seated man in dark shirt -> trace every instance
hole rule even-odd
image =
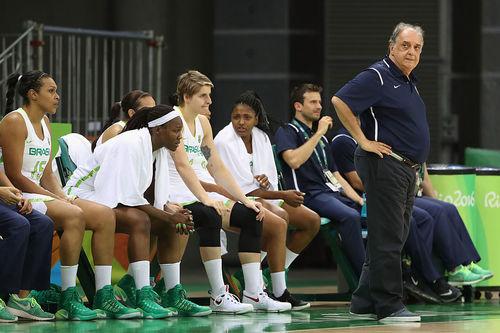
[[[283,170],[284,178],[287,189],[294,189],[305,193],[304,200],[304,205],[318,213],[319,215],[330,219],[342,238],[342,245],[355,273],[359,278],[364,260],[365,251],[361,235],[360,212],[363,200],[349,184],[339,174],[329,151],[328,140],[323,136],[332,125],[332,119],[326,115],[320,119],[321,109],[321,87],[310,84],[303,84],[298,87],[294,88],[291,95],[291,103],[294,113],[294,117],[290,123],[278,129],[275,136],[277,151],[283,162]],[[312,130],[313,122],[320,120],[316,132]]]

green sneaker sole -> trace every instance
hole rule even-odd
[[[54,320],[55,318],[54,316],[48,317],[40,317],[29,313],[25,311],[7,306],[6,309],[13,315],[18,317],[23,318],[29,319],[37,321],[45,321]]]
[[[6,319],[0,318],[0,323],[10,323],[17,322],[18,320],[17,316],[15,319]]]
[[[67,320],[80,321],[84,321],[93,320],[98,318],[98,315],[94,313],[94,314],[86,316],[83,316],[81,315],[70,318],[69,315],[68,311],[63,309],[61,309],[56,312],[55,316],[57,320]]]
[[[210,315],[212,312],[211,308],[207,310],[205,310],[193,313],[189,312],[178,311],[178,316],[181,317],[201,317]]]
[[[114,318],[117,319],[127,319],[142,318],[143,314],[142,315],[142,311],[137,310],[135,311],[129,311],[128,313],[118,314],[113,314]]]
[[[154,313],[150,313],[142,311],[143,316],[141,317],[144,319],[161,319],[169,317],[173,316],[169,313],[163,314]]]
[[[480,277],[480,278],[474,280],[466,281],[455,281],[449,280],[448,283],[449,285],[454,286],[463,286],[472,285],[480,282],[484,280],[485,279],[484,277]]]
[[[143,317],[143,313],[138,311],[119,315],[100,309],[93,309],[96,311],[100,311],[98,312],[102,313],[102,318],[100,314],[98,319],[139,319]]]

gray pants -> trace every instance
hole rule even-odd
[[[415,182],[415,170],[388,156],[381,159],[377,155],[365,152],[358,147],[355,157],[355,164],[358,173],[363,182],[366,191],[367,207],[368,244],[364,263],[358,287],[352,296],[351,311],[358,313],[376,313],[379,318],[385,317],[403,308],[402,297],[403,290],[401,262],[401,253],[409,232],[409,226],[414,198]]]

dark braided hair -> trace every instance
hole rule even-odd
[[[9,77],[6,84],[7,86],[6,100],[5,113],[6,114],[14,110],[14,100],[16,92],[23,98],[23,105],[29,105],[28,91],[32,89],[38,92],[43,84],[43,79],[52,77],[50,75],[42,71],[34,70],[23,74],[15,73],[10,76]]]
[[[255,113],[256,117],[258,117],[258,123],[256,127],[267,133],[270,131],[270,125],[269,121],[268,116],[265,110],[262,102],[260,98],[256,92],[252,90],[247,90],[238,96],[232,108],[232,111],[238,104],[243,104],[249,106]]]
[[[173,111],[174,111],[173,107],[168,105],[160,104],[153,107],[145,107],[136,112],[128,122],[122,132],[139,129],[146,127],[148,127],[148,123],[153,120],[157,119]]]

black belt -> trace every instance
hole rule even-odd
[[[409,167],[417,171],[420,169],[421,165],[420,163],[416,163],[402,155],[394,152],[391,152],[390,156]]]

